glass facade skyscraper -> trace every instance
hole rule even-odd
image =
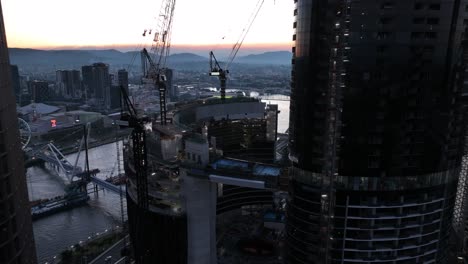
[[[378,1],[331,0],[327,1],[295,0],[295,9],[290,128],[290,159],[292,163],[290,188],[291,200],[288,206],[287,231],[288,263],[447,263],[448,238],[455,199],[456,187],[463,147],[463,117],[461,94],[464,78],[461,43],[468,14],[467,1],[402,1],[398,0]]]

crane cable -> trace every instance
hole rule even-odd
[[[142,40],[136,47],[133,52],[133,54],[130,62],[127,67],[127,73],[134,66],[136,59],[137,55],[139,55],[142,49],[148,46],[153,45],[145,43],[150,41],[148,41]],[[148,33],[148,35],[155,34],[157,29],[155,28],[148,27],[148,29],[144,29],[143,37],[146,37]]]
[[[226,64],[224,68],[226,71],[235,58],[247,35],[261,8],[264,2],[264,0],[259,0],[256,5],[256,7],[250,17],[248,21],[248,22],[247,26],[243,29],[238,41],[233,47],[229,56]]]

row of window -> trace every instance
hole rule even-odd
[[[412,19],[413,24],[423,24],[425,23],[429,25],[438,25],[439,23],[439,18],[435,17],[416,17]],[[379,24],[384,25],[390,24],[393,22],[394,22],[395,17],[384,16],[379,18]],[[296,25],[296,22],[294,22],[294,29]]]

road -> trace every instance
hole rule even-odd
[[[89,263],[90,264],[113,264],[117,262],[118,260],[122,258],[120,253],[125,244],[126,243],[124,242],[129,240],[128,236],[117,242],[104,252]],[[111,255],[111,259],[106,262],[106,258],[107,258]]]

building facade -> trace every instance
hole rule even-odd
[[[117,74],[118,76],[118,85],[124,87],[128,95],[129,93],[129,89],[128,72],[124,69],[120,69]]]
[[[292,163],[286,234],[288,251],[287,263],[447,263],[448,238],[455,200],[456,187],[463,148],[463,116],[460,92],[461,43],[467,15],[464,1],[339,1],[323,1],[297,0],[295,10],[290,124],[290,159]]]
[[[57,70],[56,73],[56,91],[57,95],[63,98],[70,99],[78,99],[82,97],[81,83],[80,72],[77,70]]]
[[[11,263],[36,263],[37,259],[35,253],[34,238],[32,230],[31,215],[29,203],[25,172],[23,164],[23,155],[20,144],[15,99],[12,84],[8,50],[1,6],[0,3],[0,92],[2,96],[0,96],[0,208],[0,263],[10,264]]]
[[[54,98],[55,96],[54,92],[49,88],[49,83],[46,81],[34,80],[28,82],[28,89],[29,93],[31,96],[31,100],[37,103],[42,103]]]
[[[85,91],[86,95],[86,99],[95,99],[96,104],[104,107],[109,109],[110,103],[110,92],[111,82],[109,72],[109,65],[102,63],[95,63],[92,65],[82,67],[82,72],[83,84]]]

